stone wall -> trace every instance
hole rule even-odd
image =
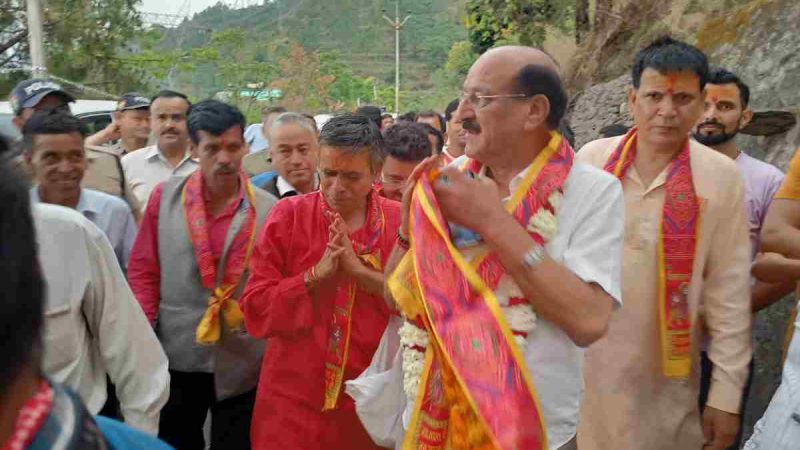
[[[800,21],[800,4],[794,0],[756,1],[738,10],[711,18],[698,30],[695,42],[709,54],[711,62],[735,71],[751,88],[751,106],[754,111],[787,111],[797,115],[800,111],[800,35],[797,31],[797,25]],[[751,434],[753,424],[761,417],[780,381],[783,337],[790,311],[794,304],[794,297],[784,300],[759,313],[754,321],[755,351],[755,362],[753,391],[747,403],[744,421],[746,435]],[[569,118],[576,137],[576,148],[598,137],[598,131],[605,126],[618,123],[630,125],[631,121],[627,111],[627,93],[630,86],[630,76],[626,74],[605,83],[597,84],[578,93],[570,103]],[[787,131],[773,136],[757,137],[740,135],[738,139],[741,148],[750,154],[775,165],[785,171],[793,154],[800,145],[800,124]]]

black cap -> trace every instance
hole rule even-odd
[[[48,79],[30,79],[18,83],[12,91],[10,97],[10,102],[15,114],[20,115],[23,109],[35,107],[44,97],[53,94],[59,95],[68,103],[76,101],[73,97],[69,94],[57,83]]]
[[[116,110],[119,111],[131,110],[140,109],[144,109],[149,108],[151,103],[149,99],[135,92],[131,92],[125,94],[120,97],[118,101]]]

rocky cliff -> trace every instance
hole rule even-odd
[[[605,23],[579,51],[567,75],[573,94],[569,115],[576,137],[576,148],[598,137],[598,131],[605,126],[618,123],[630,125],[631,121],[627,111],[627,92],[630,87],[629,71],[635,51],[656,36],[667,32],[696,44],[708,54],[713,64],[720,65],[736,72],[751,88],[751,108],[759,114],[754,125],[747,130],[751,135],[739,135],[740,147],[750,154],[773,164],[785,171],[789,161],[800,144],[800,125],[796,125],[800,107],[800,35],[796,28],[800,20],[800,3],[795,0],[703,2],[643,0],[616,5]],[[779,383],[781,370],[781,349],[785,327],[794,298],[787,298],[757,315],[754,325],[755,341],[755,374],[753,390],[746,407],[745,430],[748,436],[755,422],[760,418]]]

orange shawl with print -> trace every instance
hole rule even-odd
[[[700,206],[694,187],[690,159],[690,148],[688,138],[683,148],[673,160],[668,169],[665,188],[666,192],[660,225],[658,249],[659,285],[659,332],[662,355],[662,370],[666,377],[683,379],[688,378],[691,368],[691,326],[689,313],[688,290],[692,276],[700,214]],[[636,153],[637,131],[634,127],[627,133],[606,163],[605,170],[611,173],[622,181],[627,171],[633,164]]]
[[[324,376],[325,392],[323,411],[335,409],[341,392],[345,368],[348,358],[352,321],[352,313],[359,287],[354,279],[347,279],[340,282],[337,288],[334,301],[334,309],[328,342]],[[385,217],[377,199],[378,193],[374,188],[369,194],[365,226],[367,231],[365,241],[359,241],[351,240],[355,252],[362,262],[377,271],[382,271],[381,257],[378,245],[381,237],[385,230]],[[330,225],[334,212],[321,195],[324,216]]]
[[[504,270],[496,253],[487,253],[468,263],[454,246],[428,178],[423,176],[415,188],[411,206],[410,249],[388,281],[389,288],[405,316],[428,331],[430,342],[425,353],[425,364],[412,417],[403,445],[403,449],[503,449],[538,450],[547,449],[547,438],[541,411],[529,371],[494,294]],[[556,191],[561,192],[572,165],[574,154],[568,143],[558,133],[553,133],[550,141],[527,170],[523,180],[505,205],[507,211],[542,245],[544,239],[528,227],[530,219],[542,208],[550,208],[548,201]],[[462,170],[480,171],[480,164],[469,160]]]
[[[219,340],[221,333],[221,320],[231,329],[241,329],[243,322],[243,316],[236,300],[232,297],[239,285],[243,273],[247,266],[255,243],[256,229],[255,197],[252,185],[244,173],[240,173],[240,187],[245,190],[245,198],[240,207],[246,215],[243,225],[229,246],[220,285],[218,283],[217,264],[211,250],[207,224],[207,215],[203,193],[203,176],[198,170],[188,178],[182,193],[182,200],[185,218],[203,286],[211,291],[212,295],[208,300],[208,308],[196,330],[196,342],[205,345],[214,344]]]

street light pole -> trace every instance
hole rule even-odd
[[[384,14],[383,17],[395,30],[395,114],[399,116],[399,101],[400,79],[400,48],[399,44],[400,40],[400,30],[411,16],[411,15],[406,16],[402,21],[400,21],[399,14],[399,0],[396,0],[396,10],[395,19],[392,20]]]
[[[27,11],[28,35],[32,69],[32,77],[37,78],[45,76],[47,72],[43,41],[42,13],[40,0],[26,0]]]

